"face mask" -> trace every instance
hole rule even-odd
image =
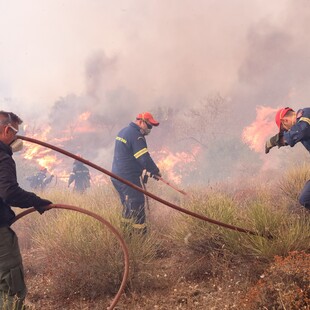
[[[22,150],[23,146],[23,140],[19,139],[17,139],[13,141],[10,145],[11,148],[13,153],[17,152],[21,150]]]
[[[141,128],[140,130],[141,134],[145,136],[149,134],[150,134],[151,130],[152,129],[147,129],[149,128],[143,129]]]

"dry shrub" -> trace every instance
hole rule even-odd
[[[298,198],[300,193],[306,182],[306,181],[310,179],[310,168],[309,164],[304,163],[302,164],[297,166],[290,169],[284,174],[282,178],[279,182],[279,188],[284,195],[288,198],[290,202],[294,204],[294,205],[298,203]]]
[[[290,253],[287,257],[276,256],[274,262],[261,277],[261,278],[247,293],[239,308],[246,309],[309,309],[310,301],[310,254],[295,251]]]
[[[124,262],[122,250],[116,238],[104,225],[87,215],[65,210],[50,210],[40,217],[40,221],[36,221],[35,230],[33,234],[35,257],[38,267],[41,266],[41,272],[50,279],[49,293],[63,299],[72,296],[80,296],[91,299],[106,295],[115,294],[119,287],[123,276]],[[121,232],[120,225],[121,207],[117,196],[111,191],[97,188],[86,195],[73,194],[64,199],[61,195],[53,194],[52,201],[58,202],[61,196],[62,204],[67,200],[69,204],[81,206],[101,216],[108,221]],[[137,289],[143,286],[142,275],[144,269],[156,255],[159,244],[158,237],[153,234],[147,236],[135,235],[127,239],[127,245],[129,249],[130,264],[130,272],[128,285],[130,289]]]
[[[300,214],[291,214],[286,207],[279,207],[274,204],[273,198],[263,187],[247,206],[243,206],[237,205],[235,200],[228,195],[218,192],[196,193],[187,203],[184,207],[198,213],[221,222],[245,228],[258,234],[252,235],[231,230],[188,216],[180,215],[173,223],[173,230],[172,235],[174,239],[186,244],[189,248],[197,252],[204,253],[211,251],[218,251],[227,250],[236,255],[241,256],[252,256],[261,259],[271,261],[275,255],[287,255],[289,251],[302,250],[306,250],[309,244],[310,230],[310,219],[306,212],[300,212]]]

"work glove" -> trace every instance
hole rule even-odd
[[[47,206],[51,204],[52,204],[52,202],[48,200],[44,199],[41,199],[41,204],[37,206],[34,206],[34,207],[41,215],[46,211],[49,209],[46,209]]]
[[[281,133],[279,133],[277,134],[266,141],[265,148],[265,154],[268,154],[269,152],[273,147],[278,146],[279,148],[284,145],[285,145],[283,141],[283,137]]]
[[[142,179],[143,183],[146,184],[147,184],[148,178],[148,174],[145,173]]]
[[[161,177],[162,176],[160,172],[159,171],[155,173],[150,173],[150,176],[156,180],[158,181]]]

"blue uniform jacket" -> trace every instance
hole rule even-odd
[[[150,155],[147,148],[147,144],[145,138],[140,131],[140,127],[133,122],[131,122],[128,126],[122,129],[119,133],[116,138],[115,145],[113,162],[112,167],[112,172],[117,175],[128,180],[133,180],[140,177],[144,169],[153,174],[157,174],[159,170]]]
[[[310,108],[305,108],[297,111],[297,117],[296,124],[292,126],[290,130],[284,132],[283,136],[286,143],[292,147],[298,142],[301,142],[308,151],[310,152]]]

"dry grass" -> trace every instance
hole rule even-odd
[[[185,197],[173,194],[169,190],[168,195],[173,202],[185,208],[219,221],[251,230],[263,235],[272,235],[272,239],[240,233],[211,224],[177,212],[150,199],[147,214],[150,229],[148,237],[135,236],[127,240],[130,253],[130,274],[121,309],[153,309],[155,304],[160,309],[186,307],[185,301],[197,309],[212,308],[212,303],[218,307],[237,309],[243,293],[252,294],[246,286],[253,287],[266,267],[274,262],[274,257],[289,257],[292,251],[305,254],[309,252],[310,228],[310,215],[299,206],[292,207],[292,200],[283,199],[283,195],[279,194],[279,184],[274,187],[258,186],[250,186],[237,197],[234,192],[226,192],[217,188],[192,190],[190,195]],[[57,309],[56,304],[65,309],[64,303],[70,304],[74,303],[76,309],[101,309],[107,306],[108,300],[118,289],[123,271],[122,252],[114,236],[98,222],[84,215],[70,211],[50,210],[42,216],[36,215],[19,223],[22,233],[33,236],[33,242],[26,242],[26,250],[32,253],[25,259],[35,265],[35,274],[32,278],[38,280],[39,274],[44,280],[44,294],[54,302],[50,309]],[[120,221],[121,207],[117,196],[110,185],[103,188],[94,188],[85,195],[69,194],[56,190],[45,193],[45,197],[56,203],[62,203],[74,205],[93,211],[106,219],[120,230]],[[293,180],[290,172],[281,182],[281,190],[299,191],[301,183]],[[220,298],[220,288],[230,298],[224,302],[219,299],[213,300],[210,296]],[[191,290],[194,296],[185,298],[176,293],[182,286],[184,295]],[[268,280],[272,282],[276,274],[268,271]],[[164,199],[166,193],[162,189],[157,194]],[[269,309],[265,294],[261,302]],[[257,299],[246,297],[252,302],[259,303]],[[191,289],[196,285],[200,285],[200,290]],[[302,275],[302,263],[298,272]],[[162,294],[167,295],[164,303]],[[176,296],[173,302],[169,296]],[[303,300],[299,298],[298,303],[302,304]],[[290,185],[284,189],[283,184]],[[274,288],[278,285],[275,279]],[[36,300],[35,294],[31,297]]]

